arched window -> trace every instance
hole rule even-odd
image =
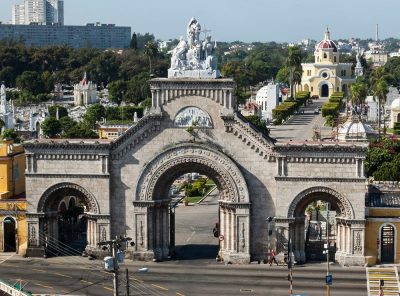
[[[327,54],[325,52],[323,56],[324,58],[325,60],[327,58]]]
[[[334,61],[336,64],[337,60],[337,57],[335,55],[334,57]]]

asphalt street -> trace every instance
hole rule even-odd
[[[327,98],[322,98],[320,99],[315,99],[312,104],[308,104],[306,107],[302,107],[303,113],[293,115],[287,122],[282,125],[269,127],[271,136],[279,141],[306,141],[304,140],[312,141],[314,129],[316,129],[322,133],[322,137],[330,137],[331,133],[331,127],[324,127],[324,119],[320,113],[316,115],[314,111],[322,106],[322,104],[328,100]]]
[[[129,269],[130,295],[186,296],[191,295],[289,295],[289,283],[287,279],[288,270],[286,266],[270,266],[266,264],[228,265],[216,261],[215,257],[218,250],[218,241],[212,236],[212,229],[218,218],[218,192],[199,205],[179,206],[176,211],[176,228],[177,256],[173,260],[162,262],[140,262],[127,259],[120,267],[120,295],[126,295],[125,269]],[[56,295],[100,295],[109,296],[113,295],[112,274],[103,270],[103,260],[90,260],[84,257],[24,258],[17,255],[7,254],[2,254],[0,258],[0,278],[14,284],[21,278],[25,286],[25,290],[35,294]],[[312,264],[305,266],[295,266],[293,270],[294,284],[294,293],[311,296],[325,295],[326,264]],[[331,271],[333,275],[332,296],[340,296],[367,295],[365,268],[343,268],[336,266],[331,266]],[[141,272],[141,268],[147,268],[147,272]]]

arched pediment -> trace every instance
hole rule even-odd
[[[346,198],[336,191],[330,188],[322,186],[315,186],[307,189],[298,194],[292,201],[289,207],[288,214],[288,218],[295,218],[298,211],[304,207],[304,205],[308,204],[315,200],[322,199],[336,204],[335,205],[339,208],[341,216],[348,219],[354,219],[354,212],[350,202]]]
[[[57,200],[60,198],[59,193],[63,197],[67,195],[75,195],[82,198],[88,208],[88,211],[95,214],[100,214],[99,206],[94,196],[89,191],[82,187],[76,184],[67,182],[63,182],[54,185],[47,189],[42,195],[39,201],[37,210],[40,214],[49,211],[57,210],[58,206]]]

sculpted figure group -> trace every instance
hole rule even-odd
[[[217,69],[217,61],[214,53],[216,46],[216,42],[212,43],[210,36],[206,36],[204,40],[200,40],[200,33],[202,32],[200,23],[194,18],[192,18],[187,27],[187,41],[181,35],[178,45],[168,53],[172,53],[171,62],[171,70],[175,71],[202,70],[206,70],[212,72]]]

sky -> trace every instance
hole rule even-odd
[[[389,37],[400,38],[400,0],[324,0],[176,0],[64,0],[65,14],[65,24],[72,25],[81,25],[94,22],[109,23],[124,26],[130,26],[133,32],[144,33],[149,32],[154,34],[157,39],[165,40],[177,38],[185,34],[187,24],[191,17],[196,17],[202,26],[210,30],[214,39],[221,41],[233,41],[238,40],[246,42],[261,41],[296,42],[306,38],[318,40],[322,39],[325,28],[329,27],[332,39],[356,37],[363,38],[375,38],[376,24],[379,24],[379,34],[382,39]],[[23,0],[0,0],[0,21],[5,22],[11,20],[11,10],[13,4],[23,3]]]

